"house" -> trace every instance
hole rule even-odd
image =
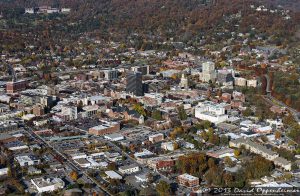
[[[185,174],[179,175],[177,178],[179,184],[183,186],[185,186],[189,188],[195,187],[199,186],[199,178],[197,177],[195,177],[186,173]]]
[[[232,98],[232,97],[230,93],[222,93],[221,100],[224,102],[230,102]]]
[[[0,176],[7,175],[9,170],[8,168],[4,168],[0,169]]]
[[[290,171],[291,170],[291,166],[292,166],[291,162],[281,157],[277,157],[273,160],[274,164],[275,165],[283,168],[287,171]]]
[[[25,8],[25,14],[34,14],[35,12],[34,8]]]
[[[247,80],[247,85],[248,87],[252,87],[256,88],[258,84],[258,81],[255,79],[251,79],[253,80]]]
[[[36,179],[31,179],[31,183],[32,183],[39,193],[48,192],[52,192],[56,190],[64,188],[65,184],[63,180],[59,178],[34,178]]]
[[[219,159],[227,157],[233,157],[234,155],[234,150],[230,148],[222,148],[224,149],[216,150],[208,151],[206,154],[209,156],[216,158],[220,158]]]
[[[254,128],[254,132],[259,133],[268,134],[272,132],[272,127],[270,126],[264,126],[266,127],[262,127]]]
[[[139,182],[148,182],[148,180],[147,173],[143,173],[141,174],[135,175],[136,180]]]
[[[238,100],[244,102],[246,101],[245,96],[243,93],[237,91],[233,91],[232,96],[234,100]]]
[[[61,11],[61,13],[70,13],[71,12],[71,8],[62,8]]]
[[[125,111],[124,114],[125,120],[135,120],[139,122],[140,121],[140,117],[143,115],[140,115],[137,111],[133,110],[127,110],[129,111]]]
[[[175,143],[173,142],[165,142],[161,144],[161,148],[165,150],[172,151],[176,150],[175,145]]]
[[[79,166],[83,168],[87,168],[91,166],[91,163],[85,158],[77,158],[79,159],[74,159],[74,162],[78,164]]]
[[[235,85],[238,86],[246,86],[247,82],[248,81],[244,78],[239,77],[235,77],[234,80]]]
[[[164,135],[161,133],[160,133],[153,135],[149,136],[149,141],[153,143],[156,143],[164,140]]]
[[[112,118],[123,118],[127,108],[125,107],[117,106],[106,110],[107,115]]]
[[[192,143],[188,142],[183,142],[183,147],[189,149],[194,149],[195,147],[196,146]]]
[[[140,170],[139,166],[135,164],[130,164],[132,165],[127,165],[119,167],[119,172],[122,174],[131,174],[139,171]]]
[[[96,115],[98,111],[99,107],[98,105],[89,105],[87,106],[86,106],[82,108],[83,110],[84,111],[80,113],[81,117],[84,118],[88,118]]]
[[[270,111],[276,114],[284,114],[286,112],[286,108],[274,105],[270,108]]]
[[[27,173],[30,175],[35,175],[40,174],[43,172],[41,170],[33,166],[29,166],[31,167],[28,167],[28,169]]]

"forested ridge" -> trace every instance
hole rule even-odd
[[[88,0],[16,0],[4,0],[0,2],[0,10],[4,16],[11,17],[22,17],[25,7],[36,7],[44,5],[61,8],[62,7],[70,7],[73,11],[62,20],[66,31],[71,31],[75,33],[94,32],[99,32],[104,38],[111,37],[117,37],[121,39],[132,34],[138,34],[145,38],[152,38],[152,37],[165,39],[170,37],[179,38],[192,39],[200,35],[204,32],[209,32],[215,30],[217,26],[227,27],[224,23],[224,16],[228,16],[232,14],[236,14],[241,11],[242,15],[242,19],[240,23],[240,30],[246,32],[254,27],[259,31],[271,35],[275,34],[287,37],[296,32],[300,19],[299,12],[295,11],[291,13],[292,19],[287,21],[278,15],[267,13],[259,13],[250,9],[250,5],[260,5],[263,3],[271,8],[280,3],[288,7],[297,7],[297,1],[292,0],[288,1],[274,3],[273,1],[243,0],[161,0]],[[229,24],[226,30],[231,30],[233,25]]]

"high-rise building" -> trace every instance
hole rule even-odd
[[[200,75],[200,80],[204,82],[208,82],[210,81],[215,82],[217,76],[216,75],[215,67],[215,63],[209,61],[202,64],[202,73]]]
[[[104,76],[106,80],[113,80],[118,78],[118,71],[115,69],[107,69],[109,70],[104,70]]]
[[[127,84],[126,85],[126,92],[138,96],[143,96],[143,90],[142,77],[142,73],[140,72],[127,72],[126,79]]]

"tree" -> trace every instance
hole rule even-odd
[[[177,150],[179,148],[179,144],[176,142],[174,142],[173,145],[174,150]]]
[[[141,115],[146,116],[146,112],[144,108],[139,104],[135,104],[134,106],[134,110],[140,114]]]
[[[249,160],[244,163],[245,171],[245,175],[247,179],[259,178],[270,175],[270,172],[273,170],[274,166],[272,162],[260,156],[255,156],[253,159]]]
[[[252,110],[248,107],[247,106],[246,110],[243,111],[242,114],[247,117],[252,115]]]
[[[144,188],[140,191],[139,195],[144,196],[151,196],[156,195],[155,190],[154,190],[149,186]]]
[[[170,137],[173,139],[174,139],[178,136],[176,135],[179,135],[183,134],[183,128],[181,127],[175,127],[173,131],[170,133]]]
[[[110,170],[116,170],[116,164],[113,162],[112,162],[108,164],[107,168]]]
[[[207,141],[209,138],[206,132],[207,131],[203,131],[202,133],[201,131],[201,136],[204,141]]]
[[[186,120],[187,119],[187,115],[185,110],[183,106],[184,105],[180,105],[177,109],[180,120]]]
[[[160,111],[158,110],[154,110],[151,115],[151,117],[157,120],[162,120],[162,116]]]
[[[209,158],[208,161],[208,167],[211,168],[216,167],[215,160],[213,158]]]
[[[83,107],[83,103],[81,99],[77,106],[78,110],[78,111],[82,111]]]
[[[149,183],[153,183],[154,181],[154,177],[152,173],[150,171],[147,175],[147,179]]]
[[[72,171],[70,174],[70,178],[74,181],[77,181],[78,177],[78,173],[76,171]]]
[[[226,135],[222,135],[220,138],[220,143],[224,146],[228,145],[229,141],[227,136]]]
[[[276,131],[275,134],[275,139],[280,139],[281,137],[281,133],[278,131]]]
[[[223,175],[223,179],[225,183],[227,186],[231,184],[233,181],[233,176],[229,173],[224,173]]]
[[[234,154],[237,158],[240,154],[240,150],[236,149],[234,150]]]
[[[232,161],[230,157],[225,157],[224,160],[225,165],[230,166],[228,167],[233,167],[234,166],[234,162]]]
[[[264,135],[265,136],[261,136],[262,141],[264,142],[268,142],[268,138]]]
[[[160,196],[169,196],[170,194],[170,185],[166,182],[162,180],[157,184],[156,189],[156,190]]]

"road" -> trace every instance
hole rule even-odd
[[[288,106],[284,103],[274,98],[271,94],[270,78],[268,74],[263,75],[266,77],[267,81],[267,85],[266,89],[267,95],[265,96],[264,97],[267,102],[269,99],[269,104],[270,102],[273,106],[275,102],[278,106],[285,107],[293,116],[295,120],[299,123],[300,123],[300,112],[299,112],[293,108],[292,108]]]
[[[264,99],[273,105],[277,105],[281,107],[285,107],[293,116],[295,120],[299,123],[300,123],[300,112],[299,112],[293,108],[292,108],[289,106],[288,106],[284,103],[276,99],[275,99],[270,93],[265,96],[263,96]]]
[[[150,170],[147,166],[143,165],[138,162],[132,157],[127,153],[125,152],[118,146],[112,142],[111,141],[107,141],[108,144],[112,146],[118,151],[120,152],[133,162],[139,166],[143,171],[150,172]],[[169,180],[169,178],[162,174],[156,171],[152,171],[155,173],[153,174],[159,175],[161,179],[162,179],[168,183],[171,184],[169,183],[174,183],[173,181]]]
[[[75,171],[79,174],[81,174],[85,175],[85,177],[95,183],[100,190],[107,195],[113,196],[112,195],[105,187],[104,187],[97,181],[92,177],[85,171],[82,171],[80,167],[79,167],[72,161],[66,156],[57,150],[56,148],[46,141],[41,137],[35,133],[34,132],[30,127],[25,127],[25,131],[38,141],[51,149],[55,154],[60,156],[64,158],[65,160],[64,164],[65,164],[70,168]]]

